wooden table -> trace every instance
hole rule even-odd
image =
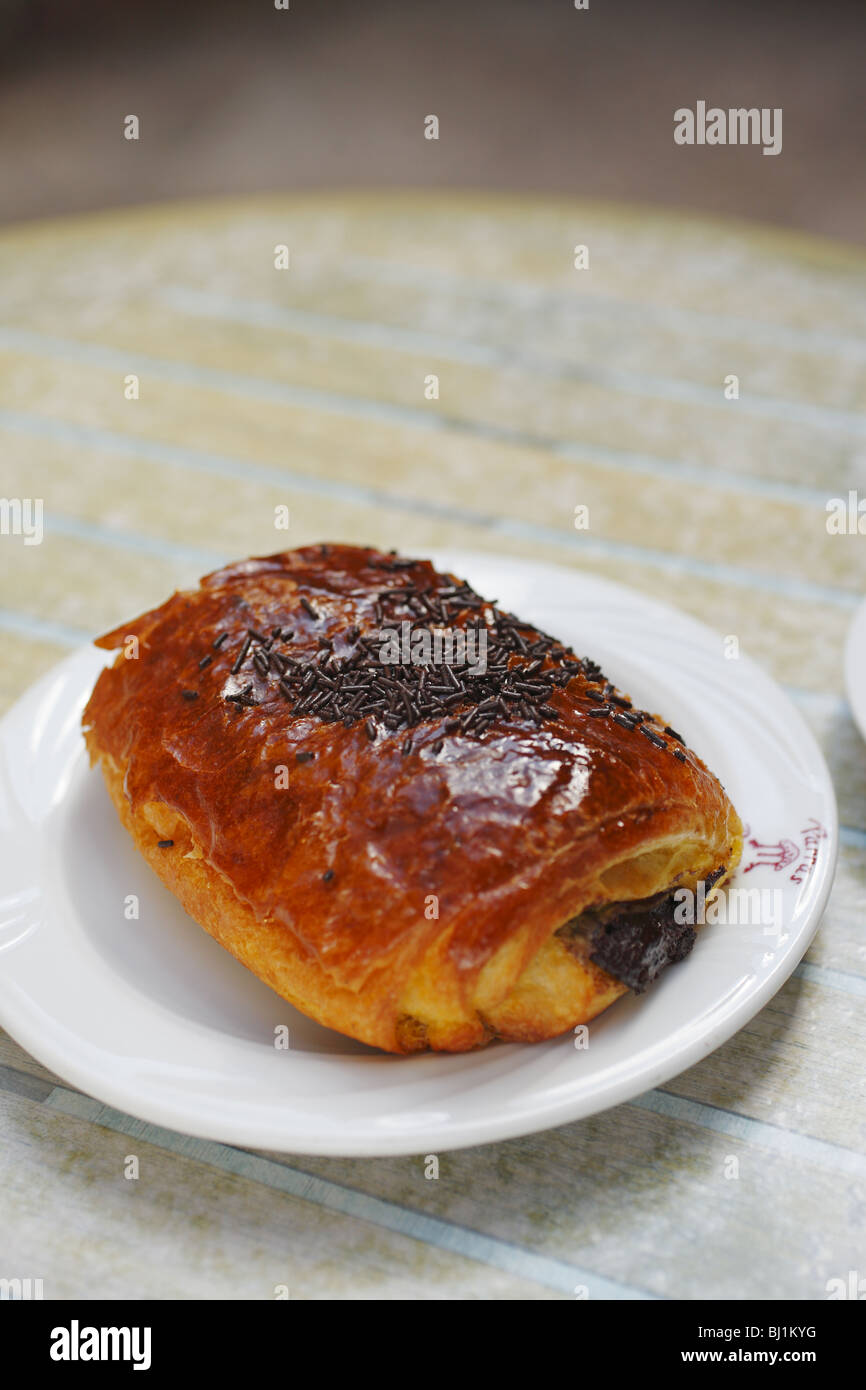
[[[423,1158],[348,1161],[248,1153],[158,1130],[83,1098],[0,1035],[0,1275],[43,1277],[45,1296],[269,1299],[284,1285],[294,1298],[557,1298],[601,1276],[620,1297],[825,1298],[827,1281],[862,1270],[866,1196],[863,1053],[866,1030],[866,755],[843,700],[843,637],[864,585],[865,537],[828,534],[826,502],[866,484],[866,260],[862,252],[778,232],[605,206],[496,198],[365,194],[170,206],[13,229],[0,237],[0,493],[45,499],[44,543],[0,535],[3,706],[72,648],[227,559],[321,539],[364,541],[421,553],[436,545],[495,550],[597,571],[679,605],[739,642],[782,682],[821,741],[835,779],[844,829],[836,887],[816,942],[786,987],[738,1036],[666,1087],[603,1115],[534,1137],[442,1156],[439,1181],[425,1180]],[[123,1180],[127,1153],[140,1156],[140,1181]],[[590,529],[574,529],[575,506],[589,507]],[[273,524],[279,506],[292,514],[288,536]],[[739,1158],[739,1180],[725,1178],[728,1156]]]

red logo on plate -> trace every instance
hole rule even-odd
[[[774,842],[763,842],[751,837],[746,840],[746,857],[751,850],[751,859],[743,868],[744,874],[760,867],[769,867],[778,872],[795,866],[789,876],[791,882],[802,883],[808,877],[814,868],[818,858],[820,842],[827,838],[827,830],[813,817],[799,833],[797,842],[784,838]],[[745,835],[749,836],[750,827],[745,826]]]

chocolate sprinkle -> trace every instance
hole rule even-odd
[[[361,722],[371,744],[384,732],[408,731],[419,725],[439,725],[430,748],[437,754],[444,745],[441,733],[479,738],[495,723],[540,725],[563,717],[553,697],[574,680],[582,681],[576,695],[597,708],[582,708],[583,716],[612,719],[623,728],[640,731],[652,744],[686,760],[681,748],[665,741],[651,714],[633,707],[591,659],[579,657],[549,634],[530,626],[478,595],[469,584],[439,575],[417,580],[411,572],[420,561],[370,556],[368,567],[389,574],[377,592],[364,588],[353,592],[366,603],[365,618],[317,636],[317,650],[290,657],[287,649],[296,631],[264,620],[262,629],[249,627],[230,671],[237,676],[252,652],[253,681],[223,698],[237,707],[258,706],[278,690],[293,718],[308,717],[350,728]],[[486,660],[479,666],[466,658],[426,664],[411,659],[383,662],[380,630],[387,622],[408,627],[409,652],[418,633],[428,642],[443,629],[484,635]],[[316,622],[324,619],[304,594],[294,600]],[[683,742],[675,730],[665,726],[665,735],[678,744]],[[414,747],[410,734],[401,744],[404,756]],[[222,632],[212,645],[221,646],[228,636]]]
[[[162,849],[166,848],[173,847],[174,843],[173,839],[165,839],[157,842],[157,847]]]
[[[226,701],[232,703],[249,706],[255,705],[257,702],[252,698],[251,693],[253,689],[252,683],[248,683],[241,691],[231,693],[225,696]]]
[[[645,724],[638,725],[640,731],[651,743],[660,748],[665,748],[666,746],[663,738],[659,737],[656,733],[649,729]]]
[[[237,658],[231,668],[231,674],[238,674],[248,653],[251,645],[251,636],[247,635]]]

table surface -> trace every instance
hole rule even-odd
[[[280,548],[273,508],[291,508],[290,544],[344,539],[423,553],[434,546],[490,550],[592,570],[676,604],[742,644],[787,690],[821,742],[834,778],[843,828],[836,887],[806,960],[767,1007],[727,1044],[663,1088],[597,1117],[523,1139],[440,1156],[439,1180],[427,1180],[423,1157],[350,1161],[246,1152],[156,1129],[80,1096],[0,1033],[0,1277],[43,1277],[45,1297],[270,1298],[286,1287],[293,1298],[563,1298],[600,1276],[625,1298],[826,1298],[827,1281],[862,1267],[866,1200],[863,1047],[866,1030],[866,756],[844,698],[842,655],[846,630],[866,584],[866,538],[828,533],[826,503],[866,484],[866,259],[862,252],[792,234],[610,206],[507,198],[367,193],[157,207],[16,228],[0,236],[0,494],[45,499],[45,540],[37,547],[0,535],[0,702],[4,708],[66,652],[228,559]],[[140,1180],[123,1179],[128,1153],[139,1155]],[[590,530],[574,530],[574,507],[589,507]],[[275,268],[276,246],[289,247],[289,268]],[[589,268],[575,268],[575,246],[588,247]],[[739,378],[739,399],[724,394],[730,376]]]

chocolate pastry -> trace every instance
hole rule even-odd
[[[496,1038],[536,1042],[588,1021],[628,989],[643,990],[667,962],[681,959],[693,940],[655,897],[734,870],[741,852],[742,826],[722,786],[675,730],[614,687],[591,660],[476,594],[467,583],[424,562],[355,546],[323,544],[230,565],[98,640],[120,654],[99,677],[82,721],[90,754],[139,850],[191,915],[233,954],[300,1010],[330,1027],[392,1052],[471,1049]]]

